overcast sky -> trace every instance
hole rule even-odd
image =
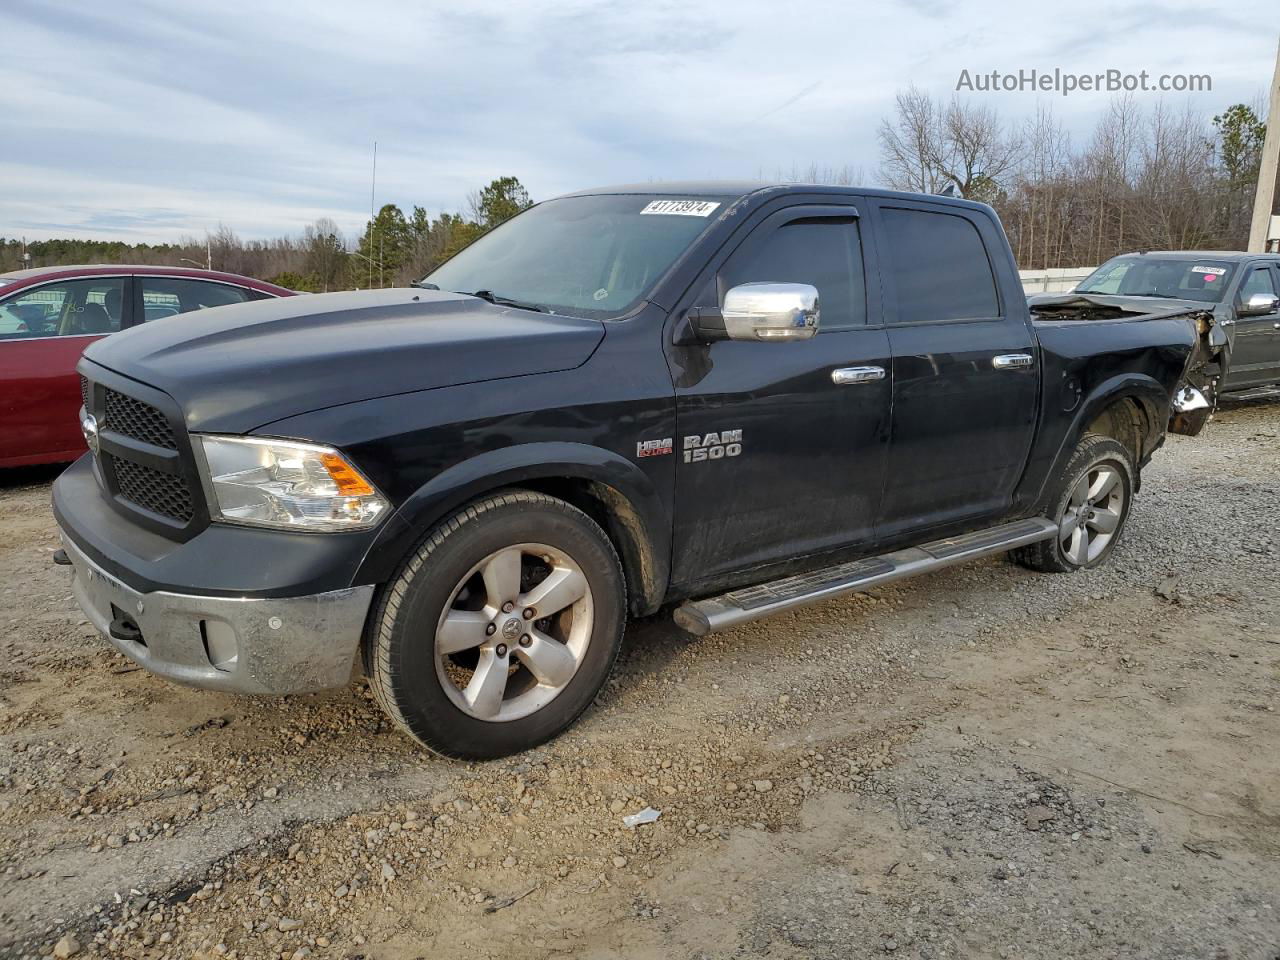
[[[1138,3],[1077,0],[1053,17],[1047,4],[1025,0],[885,0],[881,2],[668,2],[664,0],[534,2],[244,2],[4,0],[0,7],[0,145],[0,236],[76,236],[133,241],[175,239],[226,224],[247,238],[297,232],[320,216],[333,217],[351,236],[361,231],[369,206],[372,143],[378,141],[377,201],[426,206],[431,213],[464,208],[467,192],[501,175],[518,175],[535,199],[609,182],[772,176],[796,166],[861,167],[867,183],[878,180],[877,124],[891,109],[894,92],[909,84],[950,97],[962,70],[1060,69],[1082,73],[1116,69],[1212,74],[1213,92],[1167,97],[1211,115],[1234,102],[1255,102],[1270,84],[1280,23],[1275,0]],[[1104,92],[1039,96],[1080,139],[1109,101]],[[1036,94],[972,94],[1014,120],[1035,109]]]

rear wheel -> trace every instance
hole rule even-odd
[[[1051,497],[1049,515],[1059,525],[1055,538],[1013,550],[1011,557],[1022,565],[1045,572],[1066,572],[1098,566],[1107,559],[1119,538],[1129,513],[1136,472],[1129,450],[1115,439],[1098,435],[1086,435],[1080,442],[1057,483]]]
[[[405,732],[437,753],[456,758],[488,759],[528,749],[560,733],[590,704],[607,677],[619,648],[625,621],[625,595],[621,567],[608,537],[588,516],[562,500],[526,491],[512,491],[477,502],[438,527],[406,562],[396,580],[385,591],[365,645],[366,670],[376,699]]]

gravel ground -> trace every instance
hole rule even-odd
[[[1280,573],[1280,402],[1229,405],[1197,440],[1173,438],[1148,469],[1125,539],[1108,568],[1072,576],[1040,576],[994,559],[693,641],[660,618],[633,624],[617,671],[596,705],[568,735],[534,753],[484,765],[450,764],[417,751],[380,716],[362,681],[335,693],[277,700],[240,699],[172,686],[133,668],[95,636],[71,601],[66,572],[49,562],[56,545],[45,473],[0,479],[0,613],[5,623],[0,681],[0,957],[551,957],[1260,958],[1280,958]],[[659,821],[628,830],[621,818],[651,805]]]

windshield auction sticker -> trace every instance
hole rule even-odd
[[[1227,273],[1225,268],[1201,265],[1196,265],[1191,268],[1193,273],[1198,273],[1207,274],[1213,276],[1221,276]]]
[[[720,206],[720,202],[715,202],[695,200],[656,200],[651,202],[641,211],[641,215],[676,215],[706,217]]]

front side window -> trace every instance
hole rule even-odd
[[[143,305],[143,320],[149,321],[206,308],[244,302],[249,299],[249,292],[243,288],[221,283],[182,278],[170,278],[144,275],[137,278],[141,285]]]
[[[1259,267],[1254,269],[1246,279],[1240,291],[1240,303],[1247,303],[1253,295],[1261,294],[1273,297],[1278,296],[1272,272],[1266,267]]]
[[[56,282],[18,291],[8,297],[0,297],[0,339],[9,340],[70,336],[88,336],[103,335],[118,331],[122,325],[124,278],[88,278]]]
[[[1221,302],[1236,267],[1232,262],[1208,259],[1166,258],[1149,255],[1125,255],[1108,260],[1075,288],[1077,293],[1192,300],[1203,302]]]
[[[598,318],[616,317],[627,313],[648,294],[677,259],[725,208],[725,201],[713,198],[677,198],[655,195],[596,195],[555,199],[537,204],[486,234],[423,279],[447,291],[472,294],[482,292],[559,313]]]
[[[777,228],[761,243],[731,258],[721,272],[722,291],[747,282],[784,282],[810,284],[818,290],[820,318],[819,333],[862,327],[866,319],[865,279],[858,222],[851,218],[813,218],[794,221]]]
[[[983,241],[975,225],[965,217],[946,213],[902,208],[882,208],[882,215],[888,258],[888,270],[897,289],[897,323],[909,323],[998,318],[1000,314],[995,280]]]

